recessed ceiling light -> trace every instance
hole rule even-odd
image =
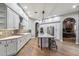
[[[73,5],[72,8],[77,8],[77,5]]]

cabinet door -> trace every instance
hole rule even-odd
[[[31,39],[31,34],[28,34],[27,37],[28,38],[27,41]]]
[[[0,56],[6,56],[6,41],[0,41]]]
[[[7,9],[5,4],[1,3],[3,4],[0,4],[0,29],[6,29],[6,17],[7,19],[6,14],[7,13],[6,10]]]
[[[7,28],[10,29],[15,29],[13,28],[14,26],[13,20],[14,22],[13,17],[13,11],[9,8],[7,8]]]
[[[19,21],[20,23],[19,16],[14,12],[13,11],[14,18],[13,16],[14,22],[14,29],[19,29]]]
[[[29,38],[29,36],[27,35],[25,35],[25,40],[26,42],[24,43],[28,42]]]
[[[17,40],[15,39],[10,39],[12,40],[8,40],[7,43],[7,55],[15,55],[17,52]]]
[[[18,41],[17,44],[17,51],[19,51],[21,49],[22,45],[22,38],[18,38],[17,41]]]

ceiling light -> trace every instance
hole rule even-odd
[[[72,8],[77,8],[77,5],[73,5]]]

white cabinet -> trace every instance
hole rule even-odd
[[[20,23],[19,17],[15,12],[14,14],[14,18],[13,16],[14,24],[14,29],[19,29],[19,21]]]
[[[17,40],[15,39],[9,39],[11,40],[0,41],[0,56],[13,55],[15,55],[17,52]]]
[[[1,3],[0,4],[0,29],[5,29],[6,27],[6,17],[7,19],[6,14],[7,12],[6,11],[7,9],[5,5]]]
[[[24,36],[22,36],[22,37],[17,39],[18,43],[17,46],[18,44],[17,48],[18,47],[17,51],[18,51],[23,47],[26,42],[24,38]]]
[[[7,8],[7,28],[10,29],[18,29],[19,28],[19,24],[20,20],[19,19],[19,15],[18,15],[13,11],[9,8]]]
[[[22,38],[23,37],[17,39],[17,51],[19,51],[21,49],[22,45]]]
[[[6,41],[0,41],[0,56],[5,56],[6,54]]]
[[[13,13],[11,9],[7,8],[7,28],[9,29],[13,29],[14,25],[13,27],[14,24],[13,21]]]
[[[18,51],[28,42],[31,37],[31,35],[29,34],[25,35],[21,36],[23,37],[17,39],[18,43],[17,44],[17,51]]]
[[[12,40],[7,40],[7,55],[15,55],[17,52],[17,40],[15,39],[10,39]]]
[[[0,56],[4,56],[8,55],[6,56],[10,55],[14,55],[27,43],[31,37],[30,34],[26,34],[28,35],[22,35],[24,36],[17,38],[15,38],[11,39],[13,38],[6,40],[2,41],[4,40],[0,41]]]
[[[0,29],[18,29],[19,27],[19,23],[20,19],[19,21],[19,15],[12,10],[13,9],[8,8],[5,4],[1,3],[0,6]]]

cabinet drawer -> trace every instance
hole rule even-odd
[[[16,42],[16,39],[10,39],[12,40],[8,40],[7,43],[11,43]]]
[[[0,45],[5,45],[6,43],[6,41],[0,41]]]

